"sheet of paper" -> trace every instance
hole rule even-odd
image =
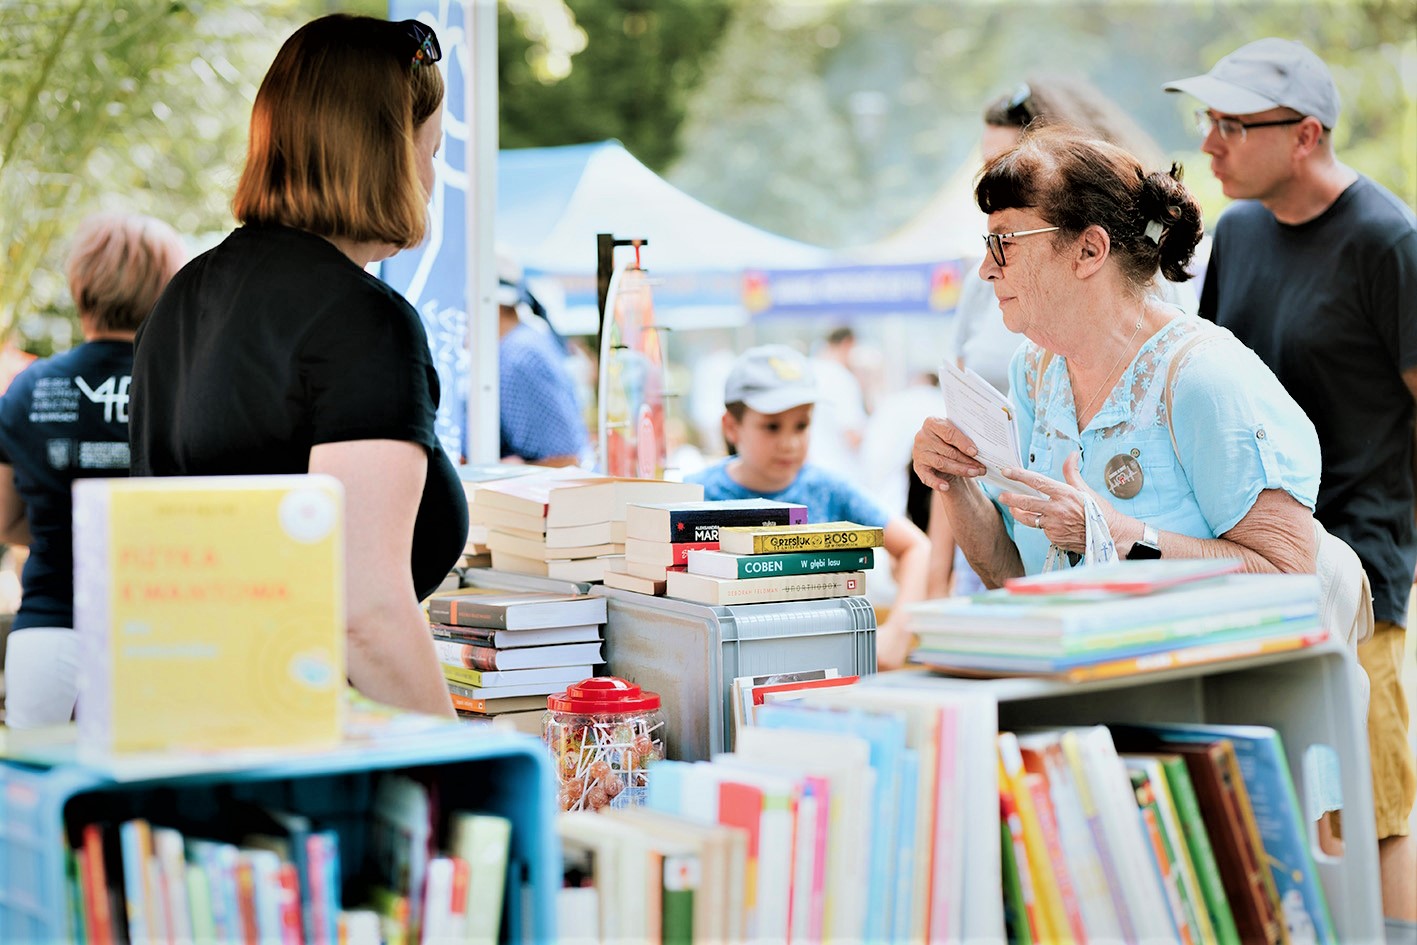
[[[948,361],[943,363],[939,374],[940,386],[945,402],[945,416],[972,440],[978,450],[976,458],[987,470],[984,481],[1004,491],[1040,496],[1038,491],[1022,483],[1004,477],[1000,470],[1005,467],[1027,468],[1022,458],[1014,410],[1009,399],[971,369],[961,369]]]

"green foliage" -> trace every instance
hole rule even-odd
[[[860,245],[901,228],[974,153],[984,102],[1015,87],[1032,73],[1075,73],[1090,79],[1188,169],[1187,180],[1212,220],[1226,204],[1192,129],[1193,98],[1161,92],[1164,81],[1204,72],[1223,54],[1267,34],[1299,38],[1330,63],[1346,106],[1334,138],[1340,158],[1417,207],[1417,8],[1408,0],[1273,0],[1269,2],[1124,0],[1120,2],[1035,0],[913,0],[804,3],[774,0],[739,9],[688,112],[681,159],[669,171],[670,179],[713,206],[767,229],[826,246]]]
[[[499,44],[500,146],[504,148],[573,144],[617,138],[643,163],[660,171],[679,154],[678,132],[689,97],[703,77],[706,57],[716,45],[736,0],[568,0],[566,5],[584,36],[585,48],[572,58],[570,72],[561,78],[546,68],[544,41],[528,38],[525,25],[505,3],[499,4]]]
[[[25,345],[39,353],[67,346],[74,332],[72,307],[61,271],[68,238],[82,217],[101,208],[142,212],[165,219],[181,232],[194,237],[230,228],[227,205],[244,157],[246,122],[255,88],[276,47],[299,18],[300,5],[292,0],[254,7],[232,0],[182,3],[169,0],[3,0],[0,9],[0,208],[0,254],[5,274],[0,283],[0,337],[19,327]]]

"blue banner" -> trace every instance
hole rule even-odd
[[[446,86],[443,121],[444,140],[441,151],[435,159],[436,179],[429,207],[429,229],[423,245],[399,253],[381,264],[380,278],[404,295],[419,313],[427,333],[442,392],[434,427],[446,453],[456,462],[463,454],[471,358],[467,346],[468,307],[466,280],[468,250],[466,238],[469,130],[466,107],[467,79],[463,68],[469,61],[463,3],[446,0],[392,0],[389,11],[391,20],[416,19],[429,25],[436,31],[444,55],[440,63]]]
[[[959,297],[964,261],[957,260],[937,263],[893,265],[865,265],[815,269],[745,271],[742,282],[743,306],[755,317],[783,315],[922,314],[941,314],[953,311]]]

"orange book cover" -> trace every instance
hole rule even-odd
[[[113,941],[113,928],[103,844],[102,828],[97,824],[86,824],[83,830],[82,846],[78,852],[80,856],[80,874],[86,911],[89,945],[110,945]]]
[[[1054,873],[1068,926],[1075,941],[1086,942],[1087,935],[1078,895],[1073,881],[1051,797],[1051,791],[1045,763],[1039,751],[1019,746],[1024,768],[1024,782],[1030,793]]]
[[[1022,910],[1019,920],[1027,925],[1027,930],[1019,930],[1018,940],[1039,941],[1042,933],[1041,918],[1029,865],[1029,857],[1024,835],[1024,828],[1008,775],[1000,761],[998,777],[1001,821],[1007,829],[1010,839],[1020,895]]]
[[[1054,866],[1034,802],[1026,781],[1016,737],[1013,733],[1000,732],[998,740],[1002,776],[1008,779],[1023,830],[1023,836],[1028,855],[1027,864],[1032,876],[1040,923],[1038,941],[1060,941],[1068,935],[1068,925]]]
[[[757,877],[763,793],[761,789],[747,784],[724,781],[719,784],[719,823],[743,829],[747,835],[747,861],[743,879],[744,886],[743,901],[745,915],[754,916],[758,907],[757,896],[758,881]]]

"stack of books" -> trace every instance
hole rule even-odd
[[[491,555],[487,540],[493,523],[487,515],[488,506],[478,504],[476,500],[477,491],[489,483],[530,476],[541,476],[551,478],[583,477],[589,475],[586,471],[574,468],[557,468],[523,464],[459,465],[458,472],[467,500],[469,511],[469,532],[464,552],[458,566],[462,568],[486,568],[491,566]]]
[[[719,549],[719,527],[787,524],[800,525],[807,522],[807,506],[756,498],[743,500],[699,501],[658,503],[631,503],[626,510],[626,537],[624,559],[610,563],[605,579],[606,585],[646,594],[664,595],[668,573],[686,570],[689,552]]]
[[[604,663],[602,629],[606,619],[606,603],[603,598],[580,595],[470,588],[429,598],[428,611],[434,643],[458,716],[468,719],[494,721],[539,735],[547,696],[594,674],[596,666]]]
[[[685,553],[686,570],[667,572],[665,596],[714,605],[824,599],[864,594],[864,571],[873,566],[873,548],[883,545],[883,529],[848,522],[719,528],[719,550],[690,550]]]
[[[1318,584],[1315,575],[1239,574],[1239,559],[1122,562],[1008,582],[1005,588],[967,597],[923,602],[909,608],[909,626],[920,642],[911,660],[954,675],[1045,675],[1076,681],[1107,678],[1312,647],[1328,638],[1318,616]]]
[[[487,483],[476,491],[470,517],[488,528],[486,540],[493,569],[548,577],[577,582],[597,582],[603,579],[609,559],[623,556],[625,549],[625,514],[628,503],[702,499],[702,485],[662,481],[603,477],[564,478],[537,476]]]

